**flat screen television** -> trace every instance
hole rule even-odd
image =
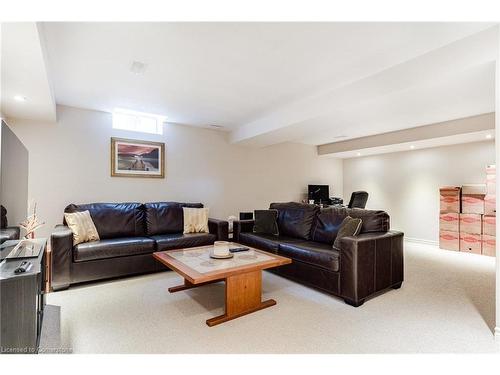
[[[1,151],[0,154],[0,204],[7,210],[8,226],[17,226],[20,222],[26,218],[28,206],[28,167],[29,158],[28,151],[20,140],[3,120],[1,121],[0,136]]]
[[[316,203],[327,203],[329,200],[329,185],[308,185],[308,199],[310,200],[314,199],[315,204]]]

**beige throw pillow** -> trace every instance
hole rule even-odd
[[[183,207],[184,230],[183,232],[184,234],[193,233],[209,233],[208,222],[208,208],[191,208]]]
[[[83,242],[96,241],[100,239],[96,228],[88,210],[87,211],[68,213],[64,213],[65,220],[68,226],[73,232],[73,246]]]

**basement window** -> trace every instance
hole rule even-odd
[[[116,109],[113,113],[113,128],[116,129],[162,135],[163,133],[163,124],[166,119],[164,116],[122,109]]]

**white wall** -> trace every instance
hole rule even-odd
[[[170,124],[166,125],[163,136],[149,135],[112,129],[111,117],[108,113],[58,106],[58,124],[44,124],[32,121],[9,119],[9,125],[30,151],[29,198],[37,201],[40,218],[47,222],[45,228],[39,230],[38,235],[47,235],[54,225],[61,222],[64,207],[70,203],[137,201],[141,202],[170,200],[175,201],[201,202],[210,208],[211,217],[222,218],[259,208],[267,208],[270,202],[298,200],[305,198],[308,184],[329,184],[331,195],[342,196],[342,160],[319,158],[315,146],[288,143],[259,149],[229,144],[225,132]],[[110,140],[111,136],[166,142],[166,179],[161,179],[110,177]]]
[[[391,228],[406,232],[404,237],[438,242],[439,212],[439,187],[448,185],[457,186],[468,183],[485,183],[485,167],[489,164],[495,164],[495,146],[494,141],[480,142],[386,154],[348,159],[344,160],[343,166],[344,172],[344,199],[348,200],[352,191],[364,190],[370,193],[367,208],[387,210],[391,218]]]

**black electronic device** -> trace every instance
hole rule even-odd
[[[343,199],[341,198],[335,197],[331,197],[330,200],[330,204],[336,206],[343,205]]]
[[[240,212],[239,215],[239,220],[253,220],[253,212]]]
[[[25,273],[27,271],[31,268],[32,264],[32,263],[27,261],[23,261],[14,271],[15,274]]]
[[[236,247],[234,248],[230,248],[229,252],[230,251],[232,253],[246,251],[250,250],[249,249],[248,247]]]
[[[330,201],[329,194],[329,185],[308,185],[308,199],[310,200],[314,200],[314,203],[321,203],[326,204]]]

